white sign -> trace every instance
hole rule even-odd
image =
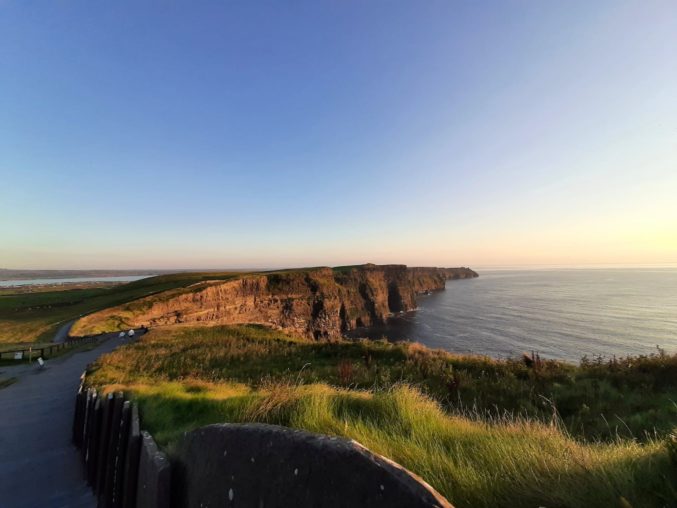
[[[22,360],[23,358],[23,352],[15,352],[14,355],[14,359],[17,360]]]

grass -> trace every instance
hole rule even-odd
[[[557,410],[556,394],[566,402],[587,400],[587,407],[598,407],[608,396],[610,406],[630,418],[641,394],[627,398],[633,402],[626,408],[610,390],[625,375],[624,387],[643,393],[654,404],[659,404],[676,381],[671,372],[676,358],[659,354],[649,358],[611,362],[584,362],[579,366],[551,362],[497,361],[480,357],[456,356],[415,345],[365,341],[325,343],[306,341],[258,326],[154,329],[143,338],[101,358],[88,374],[88,383],[110,390],[126,390],[139,402],[144,425],[169,452],[185,430],[216,422],[266,422],[355,439],[369,448],[396,461],[423,477],[457,506],[573,507],[584,506],[674,506],[677,447],[667,431],[676,423],[654,406],[664,430],[654,429],[647,417],[634,422],[641,441],[604,424],[605,417],[596,416],[604,435],[589,434],[576,418],[566,421]],[[588,392],[593,381],[606,388]],[[542,391],[554,396],[544,404],[535,403],[546,399]]]
[[[5,343],[22,344],[39,341],[48,342],[61,324],[86,314],[112,306],[123,304],[156,293],[182,287],[208,280],[225,280],[242,274],[233,272],[213,273],[188,273],[156,276],[125,284],[108,287],[69,289],[57,288],[28,293],[23,290],[3,290],[0,294],[0,344]]]
[[[500,417],[505,413],[548,422],[555,413],[570,433],[581,439],[611,441],[618,436],[645,441],[655,434],[664,436],[677,426],[677,357],[660,353],[650,356],[614,360],[609,362],[584,360],[579,366],[563,362],[539,361],[529,366],[521,359],[498,361],[486,357],[454,355],[409,343],[394,344],[383,341],[350,341],[324,342],[306,341],[260,326],[172,327],[154,329],[141,341],[106,356],[94,379],[101,384],[137,382],[142,376],[154,380],[176,381],[186,378],[210,382],[234,382],[256,385],[266,379],[280,380],[290,377],[304,384],[321,383],[358,390],[386,388],[398,382],[411,384],[449,410],[459,413],[480,413],[490,417]]]
[[[0,296],[13,296],[18,294],[37,293],[84,289],[109,288],[123,284],[120,282],[86,282],[82,283],[48,284],[50,283],[35,285],[28,285],[12,287],[6,287],[0,288]]]

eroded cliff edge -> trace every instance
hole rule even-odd
[[[315,339],[341,337],[344,333],[359,327],[383,323],[393,313],[416,309],[416,294],[444,289],[447,280],[478,277],[477,273],[468,268],[407,267],[403,265],[366,265],[332,268],[325,267],[309,269],[247,274],[233,280],[201,282],[184,288],[167,291],[125,304],[100,311],[80,319],[72,329],[73,336],[134,328],[185,323],[198,324],[237,324],[254,323],[263,324]]]

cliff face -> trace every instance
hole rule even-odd
[[[205,282],[147,297],[125,305],[104,310],[85,317],[76,323],[73,334],[85,334],[104,329],[122,329],[182,323],[233,324],[258,323],[288,330],[296,334],[317,339],[337,338],[347,331],[384,322],[390,314],[416,309],[415,295],[424,292],[444,289],[446,280],[451,279],[477,277],[476,273],[467,268],[408,268],[404,265],[363,265],[336,269],[326,268],[247,275],[235,280]]]

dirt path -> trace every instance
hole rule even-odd
[[[83,470],[80,458],[71,442],[71,434],[75,395],[80,377],[86,366],[102,354],[111,351],[121,342],[116,338],[108,338],[92,350],[75,353],[48,361],[43,371],[34,368],[14,373],[8,368],[4,375],[17,377],[17,382],[0,390],[0,508],[64,507],[94,507],[96,503],[93,495],[83,478]]]

